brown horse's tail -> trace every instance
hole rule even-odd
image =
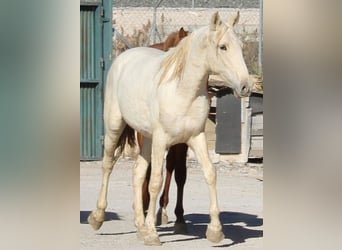
[[[127,125],[126,125],[122,133],[119,138],[117,145],[118,150],[119,154],[122,154],[124,150],[127,141],[128,145],[133,148],[136,144],[135,132],[134,129]]]

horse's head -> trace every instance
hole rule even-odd
[[[174,32],[169,35],[163,44],[163,50],[168,52],[169,48],[177,46],[180,41],[185,37],[188,35],[188,31],[185,31],[182,26],[179,31]]]
[[[183,38],[187,36],[189,32],[190,31],[185,31],[183,27],[182,26],[178,32],[178,35],[179,41]]]
[[[239,18],[239,11],[236,16],[232,18],[226,23],[222,22],[217,12],[212,16],[209,28],[209,34],[208,63],[211,72],[220,76],[228,86],[232,88],[236,96],[243,97],[249,96],[251,92],[251,83],[249,79],[249,74],[242,53],[242,44],[236,35],[233,29]]]

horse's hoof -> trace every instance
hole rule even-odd
[[[174,226],[174,233],[177,234],[186,234],[188,233],[187,228],[187,224],[185,223],[178,223],[176,222]]]
[[[168,224],[168,216],[166,214],[162,214],[161,219],[161,224],[164,225]]]
[[[137,233],[135,234],[137,234],[137,238],[140,240],[144,240],[144,239],[147,235],[147,231],[145,227],[142,227],[137,229]]]
[[[148,246],[160,246],[161,244],[160,240],[157,234],[153,234],[151,235],[147,235],[144,239],[144,244]]]
[[[99,216],[99,218],[96,218],[95,212],[94,211],[90,213],[87,220],[90,225],[91,225],[94,230],[99,230],[99,229],[102,225],[104,220],[104,216]]]
[[[218,243],[224,239],[224,235],[222,231],[220,230],[214,230],[209,228],[209,225],[206,232],[206,237],[210,242],[214,243]]]
[[[157,215],[156,225],[164,225],[168,223],[168,218],[166,210],[167,209],[159,208]]]

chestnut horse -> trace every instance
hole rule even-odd
[[[163,193],[162,194],[159,202],[160,208],[158,212],[157,219],[157,224],[168,224],[168,219],[167,212],[166,208],[169,202],[169,189],[173,171],[175,171],[175,178],[177,186],[177,201],[175,209],[176,220],[175,225],[175,233],[186,233],[186,226],[184,218],[183,199],[183,195],[184,185],[186,181],[186,157],[188,146],[184,143],[173,145],[169,150],[166,159],[166,170],[167,170]],[[175,47],[182,39],[188,35],[188,31],[185,31],[182,26],[179,31],[171,33],[164,42],[151,45],[150,47],[158,49],[165,51],[168,51],[170,47]],[[151,171],[151,164],[149,164],[145,180],[143,184],[143,208],[145,212],[147,211],[150,199],[148,189]],[[142,135],[138,132],[138,141],[140,148],[142,147],[143,139]]]
[[[158,49],[165,51],[167,51],[170,49],[168,48],[175,47],[180,41],[180,40],[188,35],[188,31],[185,31],[182,26],[179,31],[173,32],[170,34],[168,36],[164,42],[154,44],[149,46],[150,47]]]
[[[96,230],[101,227],[105,219],[105,211],[108,205],[107,198],[109,178],[116,162],[121,156],[114,151],[121,148],[123,142],[130,138],[135,138],[134,130],[143,134],[144,142],[133,169],[134,205],[134,222],[137,229],[137,238],[143,238],[145,245],[161,245],[156,226],[156,209],[157,197],[162,187],[164,154],[171,146],[181,143],[186,143],[193,151],[202,169],[209,190],[210,204],[209,208],[210,220],[206,232],[206,237],[210,242],[218,243],[224,239],[221,222],[219,217],[220,213],[216,187],[216,170],[209,158],[206,136],[204,130],[209,111],[209,100],[207,90],[207,82],[210,74],[216,74],[223,80],[225,85],[232,88],[236,96],[241,97],[249,96],[251,92],[251,84],[246,64],[243,58],[241,43],[234,31],[233,27],[237,22],[239,15],[224,23],[217,12],[212,15],[209,25],[199,28],[186,37],[173,49],[166,52],[146,47],[133,48],[124,52],[117,57],[108,72],[106,84],[104,107],[104,123],[105,127],[104,150],[104,155],[102,163],[103,176],[96,210],[92,211],[88,217],[89,224]],[[145,219],[142,200],[142,186],[145,179],[148,166],[151,161],[151,175],[149,187],[150,201],[146,218]]]

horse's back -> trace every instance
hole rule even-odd
[[[158,73],[160,65],[164,52],[159,50],[147,47],[138,47],[127,50],[116,57],[108,72],[107,79],[106,88],[106,92],[111,92],[105,95],[112,95],[112,93],[122,92],[130,92],[129,89],[133,89],[140,88],[142,84],[152,84],[155,75]],[[127,88],[129,90],[124,90]]]
[[[149,61],[151,61],[153,65],[154,60],[159,59],[164,53],[163,51],[148,47],[137,47],[127,50],[119,55],[115,60],[115,62],[122,64],[123,63],[127,63],[127,62],[131,65],[137,63],[144,63],[141,65],[149,64]]]
[[[126,51],[119,55],[115,60],[114,65],[113,64],[115,73],[121,75],[126,85],[130,79],[135,82],[134,76],[138,76],[138,82],[144,76],[148,77],[148,76],[152,77],[154,75],[158,72],[162,56],[164,53],[162,51],[146,47],[136,47],[138,48],[133,48]]]

